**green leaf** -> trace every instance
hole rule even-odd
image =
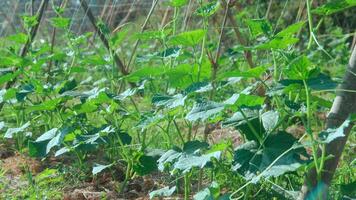
[[[20,44],[24,44],[26,43],[28,39],[28,35],[24,33],[16,33],[18,34],[11,35],[6,37],[7,40],[15,42]]]
[[[4,75],[1,75],[0,78],[0,85],[1,85],[7,82],[11,81],[15,78],[20,74],[20,71],[16,71],[15,73],[8,73]]]
[[[338,138],[346,136],[345,135],[345,130],[349,128],[351,122],[350,119],[346,119],[338,128],[329,128],[326,130],[319,133],[319,139],[322,143],[326,143],[326,144],[331,142]]]
[[[289,79],[302,80],[306,80],[310,78],[311,73],[314,68],[313,69],[313,65],[306,56],[301,56],[296,58],[285,68],[284,73]]]
[[[337,87],[338,83],[334,81],[328,76],[322,73],[317,76],[309,79],[307,81],[308,88],[309,87],[314,90],[327,90],[334,89]]]
[[[21,85],[20,90],[16,92],[15,96],[18,101],[23,102],[27,96],[35,91],[35,89],[34,85],[30,84],[23,84],[25,85]]]
[[[200,43],[205,35],[206,33],[206,31],[202,29],[196,29],[198,30],[189,31],[181,33],[172,37],[169,41],[170,44],[176,46],[180,45],[187,46],[194,46]]]
[[[307,86],[313,90],[319,91],[326,90],[331,90],[336,88],[338,84],[338,83],[334,81],[328,76],[324,74],[321,73],[317,76],[306,80]],[[301,80],[289,79],[285,79],[278,82],[284,86],[291,86],[295,84],[302,85],[303,87],[303,81]]]
[[[166,187],[156,190],[153,191],[149,193],[149,198],[152,199],[155,197],[168,197],[172,195],[175,191],[176,190],[176,186],[174,186],[171,188],[170,189],[167,185]]]
[[[21,133],[19,132],[23,132],[30,126],[30,122],[28,122],[24,124],[20,127],[16,128],[8,128],[8,129],[5,134],[4,137],[4,138],[8,138],[9,139],[13,138],[14,134]]]
[[[68,18],[58,17],[54,17],[50,19],[50,21],[52,25],[53,26],[57,28],[68,28],[68,27],[70,23],[70,19]]]
[[[169,29],[164,29],[166,30],[152,31],[144,31],[143,33],[139,33],[135,34],[135,37],[144,41],[151,40],[159,39],[163,39],[168,36],[171,32],[173,30]]]
[[[141,176],[149,174],[154,171],[157,170],[157,159],[154,159],[156,158],[149,156],[143,155],[139,158],[138,162],[134,163],[133,168],[136,173]]]
[[[163,74],[164,72],[165,71],[163,67],[144,67],[140,69],[133,72],[129,75],[123,78],[131,82],[136,82],[141,80],[142,79],[146,78],[151,78],[156,77]]]
[[[45,157],[46,155],[47,141],[37,142],[33,141],[29,141],[28,146],[29,151],[29,155],[32,157]]]
[[[170,84],[171,87],[180,88],[185,88],[194,82],[193,75],[193,66],[186,64],[181,64],[183,65],[179,65],[172,69],[168,70],[165,74],[168,78],[167,80]]]
[[[219,114],[220,112],[224,110],[225,106],[225,104],[218,103],[210,101],[209,102],[197,103],[195,103],[191,111],[187,114],[185,118],[190,121],[196,121],[200,120],[204,121],[214,116]]]
[[[216,13],[217,11],[220,7],[220,2],[218,1],[214,1],[216,2],[212,2],[204,5],[198,8],[195,13],[200,16],[204,17],[208,17]]]
[[[51,111],[55,109],[58,105],[59,104],[61,103],[62,99],[63,98],[58,98],[54,99],[48,100],[37,105],[31,106],[26,109],[28,112],[41,111]]]
[[[333,0],[329,2],[313,10],[312,9],[312,13],[320,15],[330,15],[344,10],[356,6],[356,0]]]
[[[92,175],[94,175],[94,176],[101,172],[105,169],[110,167],[114,164],[105,165],[97,164],[96,163],[92,169]]]
[[[262,106],[265,100],[265,97],[262,97],[254,95],[249,95],[241,93],[242,94],[234,94],[228,99],[224,102],[225,104],[240,107],[258,107]]]
[[[22,16],[24,23],[24,24],[26,28],[30,28],[34,26],[38,23],[37,19],[37,15],[30,16],[26,15]]]
[[[180,51],[181,49],[177,47],[173,47],[175,48],[168,48],[161,52],[155,55],[158,57],[161,58],[175,58],[179,56],[180,55]]]
[[[57,90],[59,89],[58,93],[61,94],[62,94],[67,91],[73,90],[77,85],[77,83],[75,79],[74,79],[67,81],[63,82],[59,88],[57,88]]]
[[[164,118],[164,116],[160,114],[147,113],[142,115],[140,120],[137,126],[137,128],[141,128],[139,129],[143,130],[147,129],[157,124],[163,120]]]
[[[356,189],[355,191],[356,185],[356,181],[354,180],[349,180],[353,182],[351,182],[343,184],[340,184],[340,189],[341,193],[345,196],[344,197],[346,200],[347,198],[345,198],[346,195],[350,197],[356,197]],[[351,199],[353,198],[348,198],[350,199]]]
[[[281,31],[274,36],[276,37],[289,37],[293,34],[297,33],[304,25],[306,21],[301,21],[299,22],[298,22],[289,26]]]
[[[250,31],[253,38],[255,38],[263,34],[267,36],[271,34],[272,31],[272,27],[268,21],[264,19],[248,19],[247,18],[246,23],[248,26]]]
[[[188,0],[170,0],[170,2],[171,6],[176,7],[181,7],[187,4],[188,2]]]
[[[162,171],[168,168],[172,173],[177,170],[183,173],[183,174],[189,172],[193,168],[204,168],[209,162],[210,164],[211,159],[220,159],[221,151],[209,152],[211,153],[203,154],[201,153],[208,148],[208,144],[205,142],[195,141],[191,141],[184,144],[183,150],[176,148],[169,150],[161,156],[158,162],[158,169]]]
[[[277,177],[287,172],[295,171],[304,164],[307,162],[301,159],[301,156],[307,156],[305,149],[298,145],[297,144],[297,140],[291,135],[285,132],[279,132],[271,135],[264,141],[264,146],[260,149],[256,142],[248,142],[241,146],[237,148],[235,152],[234,159],[234,165],[233,169],[244,176],[246,180],[250,180],[254,183],[258,182],[261,177],[267,178],[272,177]]]
[[[197,140],[192,140],[194,141],[189,141],[184,144],[183,148],[183,152],[187,153],[188,154],[192,154],[200,150],[204,150],[208,148],[209,146],[210,145],[206,142],[199,141]]]
[[[79,104],[73,107],[74,111],[75,109],[76,114],[88,113],[95,112],[98,108],[98,107],[95,103],[88,101],[82,104]]]
[[[152,102],[155,106],[160,107],[164,107],[171,108],[169,109],[175,108],[179,106],[184,106],[185,100],[188,97],[181,94],[177,94],[173,96],[161,95],[154,95],[152,98]]]
[[[250,118],[252,119],[248,119],[248,121],[244,120],[240,121],[240,123],[234,127],[241,133],[246,136],[247,140],[252,141],[252,140],[259,143],[260,145],[260,138],[262,138],[265,136],[266,132],[259,118]],[[254,129],[253,131],[249,125],[250,124]],[[253,132],[256,131],[257,133]]]
[[[11,68],[15,66],[21,66],[23,63],[24,62],[22,58],[15,55],[7,55],[5,56],[0,56],[0,66],[11,67]],[[8,70],[11,72],[14,70],[12,69]]]
[[[268,67],[266,66],[260,66],[244,71],[237,70],[231,71],[229,71],[224,73],[219,76],[219,79],[227,78],[231,77],[235,77],[252,78],[260,78],[262,74],[266,71]]]
[[[110,38],[110,42],[111,42],[110,46],[112,49],[116,49],[119,48],[119,47],[124,40],[127,36],[129,32],[129,29],[127,28],[123,28],[123,29],[117,32]]]
[[[298,38],[288,37],[275,37],[265,43],[261,44],[251,48],[252,49],[265,50],[276,49],[274,50],[281,49],[285,49],[291,45],[292,45],[298,42],[299,40]]]

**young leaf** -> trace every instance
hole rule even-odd
[[[255,38],[263,34],[267,36],[271,34],[272,28],[268,21],[264,19],[249,19],[245,21],[248,26],[250,31],[253,38]]]
[[[5,37],[7,38],[7,40],[15,42],[20,44],[24,44],[26,43],[28,39],[28,35],[27,35],[24,33],[19,33]]]
[[[239,107],[259,107],[264,103],[265,99],[266,98],[254,95],[249,95],[241,93],[242,94],[235,94],[224,102],[225,104],[232,105]]]
[[[176,46],[180,45],[187,46],[194,46],[200,43],[205,35],[206,33],[206,31],[201,29],[198,29],[196,30],[184,32],[172,37],[169,41],[170,44]]]
[[[298,42],[299,40],[298,38],[290,37],[275,37],[265,43],[258,45],[254,47],[251,48],[254,49],[265,50],[276,49],[285,49],[291,45],[292,45]]]
[[[302,22],[298,22],[289,26],[281,31],[274,36],[277,37],[288,37],[292,36],[292,34],[296,33],[304,26],[305,22],[306,21],[300,21]]]
[[[176,7],[181,7],[187,4],[188,2],[188,0],[170,0],[170,2],[171,6]]]
[[[59,17],[55,17],[50,19],[52,26],[53,26],[57,28],[66,28],[68,27],[70,23],[70,19],[68,18]]]
[[[119,47],[124,40],[126,38],[129,31],[129,29],[125,27],[126,28],[124,28],[113,35],[110,39],[110,46],[112,49],[116,49],[119,48]]]
[[[354,0],[333,0],[329,2],[313,10],[312,9],[312,13],[322,15],[330,15],[344,10],[352,7],[356,6],[356,1]]]
[[[1,85],[7,82],[12,80],[17,77],[20,73],[20,71],[16,71],[15,73],[8,73],[4,75],[1,75],[0,78],[0,85]]]
[[[313,68],[312,67],[313,65],[306,56],[302,56],[295,58],[287,67],[284,71],[285,75],[290,79],[301,80],[306,80],[309,78],[310,72]]]
[[[213,2],[206,4],[201,7],[200,7],[196,10],[196,14],[203,17],[208,17],[216,13],[217,11],[220,7],[220,2],[218,1],[214,1],[216,2]]]
[[[62,100],[62,98],[57,98],[55,99],[48,100],[44,102],[43,102],[40,104],[29,107],[26,109],[28,112],[41,111],[51,111],[55,109]]]
[[[136,82],[144,78],[149,78],[158,76],[164,73],[164,71],[165,71],[163,67],[144,67],[138,70],[137,70],[129,75],[125,76],[124,79],[126,79],[131,82]]]

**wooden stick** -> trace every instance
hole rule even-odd
[[[84,10],[84,11],[89,19],[95,30],[99,36],[106,49],[113,55],[113,58],[117,66],[123,75],[128,75],[128,73],[123,63],[116,53],[110,49],[109,43],[103,32],[101,30],[97,25],[97,22],[91,10],[85,0],[80,0],[81,5]]]
[[[30,32],[30,36],[27,40],[24,46],[21,48],[20,53],[20,57],[25,57],[38,31],[39,26],[41,22],[44,12],[47,8],[49,1],[50,0],[42,0],[42,1],[36,15],[37,15],[37,21],[38,23],[31,28]],[[11,79],[13,80],[8,81],[5,85],[4,89],[6,90],[12,87],[16,82],[16,78]],[[0,103],[0,111],[1,111],[3,107],[5,102],[1,102],[3,103]],[[15,72],[18,68],[16,67],[14,67],[13,72]]]
[[[243,38],[236,22],[229,8],[227,11],[227,16],[234,30],[234,31],[239,43],[244,46],[248,45],[248,42]],[[253,62],[252,57],[251,51],[247,50],[244,50],[244,54],[245,58],[247,61],[251,69],[255,67]],[[230,6],[228,5],[222,4],[225,6]]]
[[[350,123],[348,127],[344,129],[344,137],[338,138],[327,144],[325,148],[325,157],[332,156],[332,158],[325,161],[323,168],[321,170],[321,176],[319,182],[317,176],[316,169],[312,168],[307,175],[299,197],[300,200],[308,199],[312,199],[319,200],[328,199],[328,190],[339,161],[346,143],[348,137],[354,124]],[[349,66],[347,67],[345,75],[341,84],[339,87],[341,92],[338,92],[331,109],[327,117],[326,124],[326,128],[335,128],[340,126],[349,116],[351,114],[356,112],[356,106],[355,102],[356,98],[356,93],[350,91],[356,90],[356,48],[354,48],[351,56],[349,62]],[[319,151],[319,155],[321,154]]]

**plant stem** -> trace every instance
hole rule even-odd
[[[316,171],[319,178],[320,173],[319,168],[317,152],[316,141],[315,141],[311,127],[311,113],[310,96],[310,91],[307,84],[305,80],[303,80],[303,82],[306,94],[307,114],[306,130],[308,134],[311,138],[312,142],[312,148],[313,158],[315,166]]]
[[[176,128],[178,134],[182,142],[183,145],[185,143],[184,138],[180,130],[178,125],[177,124],[175,119],[173,119],[173,122]]]
[[[189,173],[186,173],[184,176],[184,200],[189,200],[190,188],[190,182]]]
[[[242,115],[245,121],[246,121],[248,126],[254,135],[261,145],[263,145],[263,141],[262,138],[261,138],[256,130],[250,122],[245,114],[241,108],[240,107],[238,108]]]
[[[308,49],[310,49],[311,45],[312,45],[313,37],[312,38],[313,33],[313,29],[312,18],[310,0],[306,0],[307,10],[308,17],[309,31],[310,32],[308,45],[307,48]]]

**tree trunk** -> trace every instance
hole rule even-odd
[[[319,182],[317,180],[317,176],[315,168],[311,169],[307,174],[306,178],[299,197],[300,200],[305,199],[315,200],[316,199],[328,199],[328,189],[331,183],[334,174],[343,151],[346,142],[351,130],[353,126],[353,123],[350,123],[349,127],[344,131],[345,136],[335,140],[330,143],[326,145],[326,156],[332,155],[333,157],[325,162],[324,167],[322,171],[321,178]],[[347,119],[349,115],[356,112],[356,92],[352,92],[356,90],[356,48],[354,48],[352,52],[346,72],[333,103],[331,110],[327,117],[326,124],[326,128],[333,128],[338,127]]]

